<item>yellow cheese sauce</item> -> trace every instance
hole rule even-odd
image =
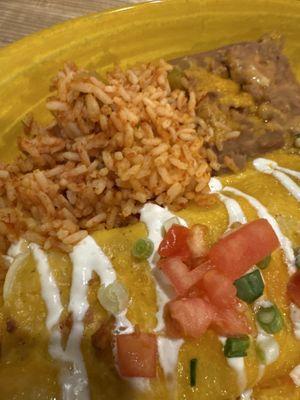
[[[180,350],[177,369],[177,381],[170,382],[164,376],[162,369],[158,366],[158,378],[151,380],[151,391],[137,391],[128,380],[123,380],[118,376],[111,348],[103,351],[97,350],[92,346],[91,337],[108,316],[96,297],[100,281],[95,274],[88,287],[89,309],[84,320],[84,331],[81,348],[88,377],[91,399],[141,399],[180,399],[235,400],[240,394],[236,372],[229,366],[223,354],[222,347],[217,335],[211,329],[198,340],[186,340]],[[42,294],[40,278],[34,258],[29,254],[17,272],[9,294],[1,306],[0,313],[1,352],[0,373],[1,399],[61,399],[60,375],[62,368],[73,369],[70,363],[63,364],[49,356],[49,333],[46,326],[47,310]],[[289,312],[289,305],[286,295],[288,272],[282,250],[277,250],[272,256],[271,265],[262,272],[265,282],[265,293],[269,300],[277,304],[284,316],[284,329],[274,336],[280,347],[280,354],[277,360],[266,367],[263,377],[259,381],[259,360],[256,354],[254,337],[245,361],[248,388],[254,387],[253,398],[257,400],[300,399],[300,390],[295,387],[288,375],[293,368],[300,363],[300,342],[295,338]],[[124,228],[95,232],[92,236],[112,263],[118,278],[127,289],[131,299],[126,317],[143,332],[153,332],[156,325],[156,293],[151,269],[147,262],[134,260],[131,254],[132,245],[139,238],[148,236],[145,224],[140,223]],[[282,231],[291,241],[294,247],[300,246],[300,204],[275,177],[258,172],[250,162],[246,170],[238,174],[220,177],[223,187],[230,186],[252,196],[261,202],[278,222]],[[214,243],[228,227],[228,213],[223,203],[217,197],[215,203],[207,208],[192,205],[177,214],[190,224],[201,223],[208,226],[210,243]],[[64,309],[61,321],[67,320],[72,276],[72,266],[69,256],[52,250],[48,255],[49,264],[60,295],[62,305]],[[277,161],[280,166],[300,171],[300,157],[279,151],[264,157]],[[223,193],[237,200],[249,221],[257,218],[257,212],[247,200],[230,192]],[[191,387],[189,381],[189,363],[192,358],[198,358],[196,387]],[[254,325],[253,314],[249,306],[249,314]],[[7,321],[13,321],[13,329]],[[292,178],[297,184],[297,178]]]

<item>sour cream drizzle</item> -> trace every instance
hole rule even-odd
[[[237,201],[222,194],[220,192],[222,189],[222,185],[220,181],[216,178],[211,178],[209,185],[211,193],[216,193],[222,202],[225,206],[227,210],[229,219],[228,227],[230,227],[233,223],[238,222],[242,223],[243,224],[247,222],[246,218],[238,202]]]
[[[46,325],[48,330],[51,331],[54,326],[58,324],[63,308],[61,302],[59,290],[57,286],[54,278],[51,272],[46,253],[36,244],[33,243],[29,246],[32,252],[37,268],[40,278],[43,299],[46,305],[47,310]]]
[[[266,366],[276,361],[280,353],[280,349],[278,344],[273,335],[266,332],[262,329],[258,323],[256,324],[258,333],[256,339],[257,344],[264,352],[265,359],[265,363],[259,365],[259,372],[258,381],[263,377],[265,370]],[[256,300],[254,304],[254,309],[255,313],[260,307],[269,307],[274,304],[268,300],[262,296],[262,297]]]
[[[228,215],[229,220],[228,224],[228,228],[235,222],[246,223],[247,221],[246,217],[243,212],[239,204],[236,200],[230,198],[220,193],[222,189],[222,183],[216,178],[211,178],[209,184],[210,189],[211,193],[217,194],[222,203],[225,205]],[[226,358],[228,365],[233,369],[234,369],[237,375],[239,388],[242,392],[246,388],[247,384],[247,378],[246,374],[244,358],[242,357],[236,357],[232,358]],[[227,338],[219,335],[219,339],[224,346]]]
[[[274,176],[289,192],[298,201],[300,201],[300,186],[295,183],[288,175],[292,176],[296,178],[300,179],[300,172],[293,170],[281,167],[274,161],[262,158],[257,158],[253,163],[254,167],[259,171]],[[290,306],[290,314],[294,327],[294,333],[296,338],[300,341],[300,309],[293,302]],[[291,371],[290,375],[296,386],[300,386],[300,364]]]
[[[221,182],[216,178],[211,178],[209,185],[212,193],[217,193],[220,199],[224,204],[227,210],[229,218],[229,227],[232,223],[237,222],[246,223],[247,221],[246,217],[237,201],[221,194],[222,186]],[[267,344],[268,358],[270,363],[275,361],[279,355],[279,347],[273,336],[265,332],[258,325],[258,335],[255,341],[259,344]],[[241,370],[243,360],[245,359],[241,358],[231,358],[232,359],[227,359],[228,363],[238,374],[240,387],[246,386],[246,372]],[[265,299],[258,299],[253,307],[256,309],[260,306],[267,306],[273,304]],[[246,390],[239,398],[244,399],[251,398],[252,390]],[[265,367],[264,363],[259,365],[259,379],[261,379],[264,373]],[[220,339],[224,345],[225,341],[221,336]]]
[[[163,208],[157,205],[150,203],[146,203],[142,209],[141,212],[140,220],[145,223],[148,231],[148,237],[154,244],[154,253],[149,257],[148,261],[152,270],[155,283],[158,310],[156,315],[157,317],[157,324],[154,332],[160,333],[165,328],[165,324],[163,316],[164,307],[169,300],[174,297],[174,292],[163,276],[161,272],[157,269],[155,260],[157,256],[156,252],[163,237],[162,234],[162,227],[165,222],[175,216],[167,208]],[[181,339],[173,339],[162,336],[158,336],[158,347],[160,363],[166,377],[168,377],[172,380],[177,366],[179,350],[184,341]],[[182,219],[180,219],[181,224],[187,226],[186,222]]]
[[[116,280],[116,273],[110,261],[95,241],[91,236],[88,236],[73,248],[73,252],[69,255],[73,263],[73,274],[71,292],[70,296],[69,311],[73,313],[73,319],[74,317],[74,313],[78,315],[78,319],[82,320],[89,306],[87,299],[88,283],[92,276],[93,272],[97,273],[100,278],[102,285],[107,286]],[[132,325],[126,316],[127,309],[115,315],[116,321],[116,330],[125,333],[131,333],[134,329]]]
[[[240,399],[238,400],[250,400],[252,399],[252,395],[253,391],[252,389],[249,389],[245,391],[240,395]]]
[[[88,284],[94,271],[98,274],[103,285],[107,286],[116,280],[116,273],[110,261],[92,238],[88,236],[75,246],[70,256],[73,263],[72,283],[68,310],[72,312],[73,324],[65,350],[61,346],[61,335],[58,325],[63,309],[61,302],[59,290],[51,271],[46,253],[36,244],[30,243],[29,247],[36,262],[41,282],[42,294],[47,310],[46,326],[50,333],[49,353],[55,358],[65,362],[71,362],[74,366],[70,369],[64,367],[60,378],[62,386],[64,400],[89,400],[88,378],[81,350],[81,341],[84,329],[83,319],[89,306],[87,298]],[[156,287],[158,307],[156,333],[162,331],[165,327],[163,316],[163,310],[166,303],[173,297],[174,293],[157,268],[155,263],[156,251],[162,239],[162,227],[165,221],[175,216],[168,209],[149,203],[142,208],[141,219],[146,225],[148,230],[148,237],[153,241],[155,251],[148,261],[152,269]],[[224,190],[245,198],[257,211],[259,216],[267,219],[272,226],[277,235],[284,252],[290,275],[295,271],[295,259],[291,243],[282,233],[277,222],[257,199],[232,187],[225,187]],[[300,187],[285,174],[300,178],[300,172],[283,168],[273,161],[260,158],[254,161],[254,167],[261,172],[272,175],[281,182],[286,189],[299,201],[300,197]],[[170,339],[159,335],[158,341],[159,359],[164,372],[167,377],[173,376],[178,360],[179,350],[184,341],[180,339]],[[246,223],[246,217],[237,201],[219,193],[222,189],[222,183],[213,177],[210,182],[211,192],[217,193],[227,210],[229,218],[229,226],[235,222]],[[242,357],[227,359],[228,363],[237,373],[240,386],[243,390],[246,386],[246,377],[244,361]],[[134,328],[126,316],[127,309],[115,315],[116,319],[115,331],[120,334],[133,332]],[[300,309],[291,304],[291,316],[294,323],[296,337],[300,339]],[[133,378],[132,383],[141,390],[149,390],[149,380],[141,378]],[[296,385],[300,387],[300,366],[297,366],[290,374]],[[21,251],[17,244],[11,248],[9,256],[13,258]],[[247,390],[241,394],[241,400],[251,399],[252,390]],[[257,341],[263,340],[267,334],[259,332]],[[227,338],[219,337],[223,344]],[[181,219],[181,223],[186,226],[185,221]]]
[[[80,328],[79,332],[81,333],[79,343],[76,344],[79,349],[84,326],[83,321],[84,316],[89,306],[87,297],[88,289],[88,282],[90,281],[93,272],[97,273],[100,278],[102,285],[107,286],[112,283],[117,279],[115,270],[109,259],[91,236],[86,236],[78,245],[74,247],[73,252],[69,255],[73,263],[73,277],[72,284],[69,307],[69,311],[73,313],[73,327],[76,320]],[[118,334],[126,334],[134,332],[134,327],[126,316],[127,311],[125,308],[122,312],[115,314],[116,322],[114,332]],[[148,379],[140,378],[130,378],[127,382],[140,391],[150,390],[150,384]]]
[[[278,238],[285,256],[285,259],[288,266],[288,271],[291,276],[296,270],[294,253],[291,242],[281,231],[276,219],[270,215],[265,207],[257,200],[251,196],[231,187],[225,187],[224,190],[229,191],[248,200],[251,205],[257,210],[259,216],[267,219],[272,226]],[[282,171],[298,178],[300,177],[300,173],[296,171],[291,170],[280,167],[275,162],[270,169],[272,170],[264,173],[269,173],[276,177],[297,200],[300,201],[299,188],[288,176],[281,172]],[[297,339],[300,339],[300,309],[294,304],[290,304],[290,314],[294,329],[294,333]],[[300,364],[291,371],[290,375],[296,386],[300,386]],[[256,161],[256,168],[259,169],[269,168],[265,166],[265,161]],[[275,168],[280,171],[275,174],[273,168]]]
[[[300,365],[296,366],[290,373],[290,376],[292,379],[294,383],[297,387],[300,387]]]
[[[84,317],[89,306],[87,297],[88,293],[88,284],[94,271],[98,274],[102,284],[106,286],[112,283],[116,280],[116,273],[111,263],[92,237],[88,236],[75,246],[70,256],[73,265],[72,282],[68,310],[72,313],[73,321],[72,327],[65,350],[62,348],[60,331],[58,327],[59,319],[63,310],[60,298],[59,290],[51,272],[46,253],[37,244],[29,244],[33,254],[41,280],[42,296],[45,302],[47,310],[47,315],[46,324],[50,334],[50,339],[49,352],[53,358],[57,359],[65,363],[72,363],[72,368],[63,367],[60,375],[60,379],[64,400],[88,400],[90,397],[88,383],[88,378],[83,357],[81,351],[81,342],[84,330]],[[126,316],[126,310],[115,315],[116,319],[115,332],[121,334],[134,332],[134,328]],[[146,390],[150,389],[149,380],[141,378],[135,378],[128,381],[139,390]]]
[[[300,186],[293,181],[287,175],[300,179],[300,172],[293,170],[281,167],[274,161],[262,158],[257,158],[253,163],[254,167],[261,172],[273,175],[296,199],[298,201],[300,201]],[[294,332],[297,339],[300,339],[300,310],[295,304],[291,304],[290,309],[290,313],[294,326]]]
[[[296,270],[295,265],[295,258],[293,248],[291,242],[287,237],[283,235],[282,231],[280,229],[279,225],[275,219],[268,211],[266,207],[261,204],[258,200],[251,196],[237,189],[232,187],[227,186],[222,190],[230,192],[236,195],[244,198],[255,208],[257,212],[259,217],[267,219],[270,224],[274,230],[277,236],[280,243],[285,256],[285,259],[288,266],[288,271],[291,276]]]
[[[295,177],[300,179],[300,172],[288,169],[283,168],[278,166],[278,164],[274,161],[262,158],[258,158],[253,161],[254,167],[259,171],[263,173],[271,175],[275,178],[288,190],[290,194],[296,198],[296,200],[300,201],[300,186],[295,183],[288,175],[291,175]]]
[[[292,303],[290,306],[290,313],[291,317],[294,327],[294,332],[295,336],[299,341],[300,339],[300,308],[296,306],[296,305]]]
[[[84,363],[80,348],[81,339],[83,332],[83,326],[78,318],[78,312],[73,315],[73,323],[65,351],[63,350],[61,342],[61,334],[58,327],[59,319],[63,310],[60,298],[59,290],[56,284],[49,265],[46,253],[36,244],[30,244],[30,248],[34,257],[40,277],[41,281],[42,296],[45,302],[46,306],[48,312],[46,322],[47,327],[50,333],[50,339],[49,352],[53,358],[57,359],[63,362],[71,362],[73,367],[69,370],[66,366],[61,370],[60,379],[63,399],[70,400],[84,400],[89,399],[88,380]],[[84,301],[81,305],[81,311],[84,307]]]

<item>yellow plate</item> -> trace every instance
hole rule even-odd
[[[300,72],[300,2],[296,0],[167,0],[137,5],[92,15],[57,25],[0,50],[0,160],[9,160],[16,152],[16,136],[20,131],[20,121],[28,111],[38,111],[40,120],[48,117],[42,110],[42,104],[48,93],[49,81],[65,60],[72,60],[79,64],[93,69],[102,70],[110,67],[113,63],[130,64],[162,57],[170,58],[213,48],[234,42],[257,38],[266,32],[278,31],[286,37],[286,51],[296,70]]]
[[[28,37],[12,45],[0,50],[0,160],[9,161],[16,153],[16,137],[21,131],[21,120],[27,112],[34,112],[39,120],[44,120],[50,117],[43,109],[45,99],[48,93],[50,79],[66,60],[72,60],[79,64],[101,72],[110,67],[115,63],[131,64],[163,57],[169,59],[183,55],[211,49],[234,42],[255,39],[267,32],[276,31],[283,34],[286,39],[286,53],[289,57],[299,78],[300,76],[300,2],[295,0],[167,0],[162,2],[158,1],[92,15],[58,25],[34,35]],[[269,393],[267,388],[261,398],[275,399],[274,391]],[[276,399],[288,398],[287,394],[278,390]]]

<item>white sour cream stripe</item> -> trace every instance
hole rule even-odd
[[[227,210],[229,217],[229,227],[232,223],[237,222],[246,223],[247,221],[246,217],[237,201],[221,194],[222,186],[221,182],[217,178],[212,178],[209,184],[212,193],[217,193],[220,199],[224,204]],[[268,363],[272,363],[278,358],[280,349],[278,344],[273,337],[274,336],[264,332],[258,325],[258,335],[256,339],[257,344],[262,346],[267,350],[266,358]],[[228,360],[229,365],[234,369],[235,369],[239,377],[240,387],[246,386],[246,376],[244,366],[242,366],[242,362],[243,358],[239,359],[239,357],[235,363],[235,358],[229,359]],[[254,310],[257,310],[261,305],[266,307],[272,304],[267,300],[261,298],[254,303]],[[265,370],[265,365],[260,363],[259,370],[259,379],[261,379]],[[250,389],[241,395],[241,399],[250,392]],[[220,340],[225,344],[224,338],[221,337]]]
[[[165,328],[165,324],[163,316],[164,307],[169,300],[175,296],[174,291],[164,277],[161,271],[157,269],[155,261],[156,253],[160,243],[163,238],[162,233],[163,224],[174,216],[167,208],[163,208],[155,204],[147,203],[142,209],[140,219],[146,225],[148,232],[148,237],[154,244],[154,253],[149,257],[148,261],[152,270],[155,283],[158,310],[156,315],[157,317],[157,325],[154,331],[158,333]],[[161,336],[158,336],[158,348],[160,364],[166,376],[172,377],[177,366],[179,350],[184,341],[181,339],[173,339]],[[179,219],[182,225],[187,226],[186,222],[183,219]]]
[[[251,196],[234,188],[229,187],[225,187],[224,190],[229,191],[236,195],[240,196],[246,199],[257,211],[259,216],[268,220],[275,232],[281,245],[283,251],[285,255],[285,259],[287,263],[288,267],[288,271],[291,276],[296,270],[295,263],[295,257],[291,241],[281,232],[279,225],[273,216],[271,216],[265,206],[262,205],[258,200]],[[294,327],[294,332],[296,337],[300,339],[300,310],[296,305],[291,304],[291,317]]]
[[[263,218],[267,219],[273,228],[280,242],[288,267],[288,271],[290,275],[296,272],[295,261],[295,257],[293,249],[291,242],[287,237],[283,235],[277,222],[274,217],[270,215],[265,207],[257,200],[251,196],[244,193],[236,189],[229,187],[225,187],[224,189],[244,198],[248,200],[251,205],[258,211],[258,215]],[[297,339],[300,339],[300,309],[294,304],[290,304],[290,314],[291,318],[294,328],[294,333]],[[300,386],[300,364],[291,371],[290,376],[294,382],[296,386]],[[285,169],[285,172],[289,173],[294,176],[299,177],[297,171],[289,170]],[[279,167],[281,170],[283,168]],[[300,200],[297,198],[298,202]]]
[[[51,272],[46,253],[37,244],[31,244],[30,248],[33,254],[41,280],[42,296],[45,302],[47,310],[47,318],[46,322],[50,335],[49,353],[54,358],[64,362],[72,363],[72,368],[63,367],[60,376],[60,381],[62,388],[63,400],[88,400],[90,397],[88,383],[88,378],[83,357],[81,351],[81,342],[84,330],[84,317],[89,306],[87,297],[88,293],[88,284],[94,271],[98,274],[102,283],[106,286],[112,283],[116,280],[116,274],[112,265],[109,260],[94,240],[94,239],[88,236],[75,246],[70,256],[73,264],[72,281],[68,310],[72,313],[73,322],[72,327],[65,350],[62,347],[61,334],[58,325],[59,319],[63,310],[60,298],[59,290]],[[116,331],[120,330],[124,333],[131,333],[135,329],[126,317],[126,309],[120,313],[115,315],[116,319]],[[140,390],[145,390],[150,388],[148,380],[141,378],[135,378],[128,381]]]
[[[83,321],[84,316],[89,306],[87,297],[88,289],[88,283],[92,276],[93,272],[97,273],[100,278],[102,284],[106,286],[112,283],[116,280],[116,273],[111,262],[91,236],[88,236],[75,246],[70,256],[73,263],[73,278],[70,298],[69,311],[73,313],[73,326],[74,324],[74,318],[77,323],[78,335],[71,336],[70,349],[71,352],[77,349],[80,351],[80,344],[84,326]],[[116,321],[115,328],[115,333],[122,334],[126,334],[134,332],[134,327],[126,316],[127,310],[123,310],[122,312],[115,314]],[[140,391],[149,390],[150,386],[149,379],[141,378],[130,378],[127,382]],[[76,341],[77,336],[80,340]]]
[[[282,167],[277,164],[276,169],[276,170],[281,171],[291,176],[295,176],[293,177],[300,179],[300,172],[298,171],[293,170]]]
[[[100,278],[102,285],[107,286],[116,280],[116,273],[110,261],[95,241],[91,236],[88,236],[75,246],[70,256],[73,263],[73,273],[69,307],[69,311],[78,315],[78,320],[83,318],[89,306],[87,299],[88,283],[94,271]],[[115,315],[116,319],[116,329],[120,330],[121,329],[123,333],[130,333],[134,330],[132,325],[126,317],[127,310],[125,310]]]
[[[300,365],[296,366],[290,373],[290,376],[294,383],[297,387],[300,387]]]
[[[262,350],[264,352],[265,362],[263,365],[262,362],[259,366],[259,372],[258,381],[262,379],[263,375],[264,375],[266,366],[271,364],[278,359],[280,353],[280,349],[278,344],[273,335],[266,332],[262,329],[258,323],[256,323],[258,333],[256,339],[256,343]],[[254,311],[257,312],[260,307],[269,307],[274,304],[268,300],[263,296],[256,300],[254,304]]]
[[[234,222],[246,223],[247,221],[246,217],[243,212],[239,204],[236,200],[230,198],[220,193],[222,189],[222,183],[216,178],[211,178],[209,184],[210,189],[211,193],[217,194],[220,200],[226,208],[228,215],[229,220],[228,225],[228,229]],[[241,391],[244,391],[247,385],[247,379],[244,358],[242,357],[235,357],[233,358],[226,358],[228,365],[237,373],[238,384]],[[224,346],[227,338],[219,335],[219,339]]]
[[[267,219],[270,224],[275,232],[277,236],[285,256],[285,259],[288,266],[288,271],[291,276],[295,271],[295,258],[293,249],[291,241],[281,232],[279,225],[273,216],[268,212],[267,208],[260,203],[257,199],[237,189],[232,187],[227,186],[222,190],[230,192],[236,195],[244,198],[255,208],[257,212],[259,217]]]
[[[296,178],[300,179],[300,172],[295,170],[293,170],[279,166],[278,163],[272,160],[263,158],[258,158],[253,161],[253,163],[254,167],[259,170],[264,169],[264,167],[279,171],[280,171]],[[261,172],[266,172],[262,170]]]
[[[6,274],[5,279],[3,286],[3,300],[6,301],[13,287],[18,270],[21,268],[25,260],[29,254],[29,249],[27,243],[21,238],[18,242],[11,244],[8,250],[7,255],[2,256],[5,260],[8,263],[9,267]]]
[[[247,377],[245,368],[245,364],[244,357],[235,357],[233,358],[227,358],[227,362],[230,367],[236,372],[238,380],[238,383],[240,390],[244,391],[247,385]]]
[[[67,345],[66,350],[63,350],[61,343],[61,334],[58,327],[59,319],[63,310],[60,298],[59,290],[57,286],[51,271],[46,253],[36,244],[30,244],[30,248],[37,266],[41,282],[42,295],[47,309],[46,325],[50,333],[50,337],[49,352],[53,358],[57,359],[63,362],[72,362],[73,366],[72,370],[64,368],[60,375],[60,380],[62,388],[63,399],[70,400],[84,400],[89,399],[88,385],[88,381],[86,372],[80,349],[81,336],[83,330],[79,324],[74,320],[72,328]]]
[[[32,252],[37,268],[40,278],[42,292],[42,296],[45,303],[47,309],[46,326],[49,331],[58,324],[63,308],[61,302],[59,290],[57,286],[54,278],[51,272],[46,253],[36,244],[33,243],[29,246]]]
[[[300,340],[300,308],[296,306],[296,305],[292,303],[290,306],[290,314],[292,322],[293,322],[294,330],[295,337],[299,340]]]
[[[240,399],[238,400],[250,400],[252,399],[252,395],[253,391],[252,389],[249,389],[245,391],[240,395]]]
[[[220,193],[222,189],[222,185],[220,181],[216,178],[211,178],[209,185],[211,193],[215,193],[217,194],[221,201],[225,206],[226,207],[229,219],[228,228],[235,222],[239,222],[243,224],[247,222],[247,220],[238,202],[235,200]]]
[[[263,173],[271,175],[275,178],[287,189],[290,194],[296,198],[296,200],[300,201],[300,186],[295,183],[287,174],[300,178],[300,173],[292,170],[281,168],[281,171],[277,163],[271,160],[266,159],[262,158],[258,158],[253,161],[254,167],[259,171]],[[286,172],[282,172],[283,169]]]

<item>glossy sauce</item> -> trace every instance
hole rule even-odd
[[[229,220],[227,230],[235,222],[246,223],[247,221],[246,217],[243,212],[239,204],[236,200],[230,198],[220,193],[222,190],[222,183],[216,178],[211,178],[209,185],[211,192],[217,194],[221,202],[225,205],[228,215]],[[244,357],[235,357],[233,358],[226,358],[228,365],[233,369],[234,369],[237,375],[238,383],[241,392],[244,391],[247,385],[247,378],[245,366]],[[227,338],[219,335],[219,339],[224,346]]]
[[[148,231],[148,237],[154,244],[154,253],[149,257],[148,261],[152,270],[157,296],[157,304],[158,310],[156,315],[157,317],[157,324],[155,330],[158,333],[165,329],[165,324],[163,314],[164,307],[169,300],[176,296],[172,288],[165,279],[161,271],[157,269],[156,264],[157,251],[160,243],[163,240],[162,231],[164,223],[175,216],[167,209],[151,203],[146,203],[142,209],[141,212],[140,220],[145,223]],[[158,347],[160,364],[166,377],[168,377],[171,381],[175,379],[174,375],[177,367],[179,350],[184,342],[184,339],[173,339],[162,336],[158,336]],[[182,219],[179,219],[182,225],[187,226],[186,222]]]
[[[253,166],[259,171],[263,173],[272,175],[275,178],[287,189],[290,194],[296,198],[296,200],[300,201],[300,186],[295,183],[291,178],[289,178],[288,174],[300,179],[300,173],[296,171],[279,167],[277,163],[274,161],[262,158],[258,158],[253,161]]]
[[[291,276],[295,271],[295,258],[293,248],[290,240],[285,236],[283,234],[277,222],[273,216],[269,213],[266,207],[261,204],[258,200],[251,196],[239,190],[232,187],[227,186],[222,190],[230,192],[238,196],[245,198],[257,211],[259,217],[267,219],[270,224],[275,232],[277,236],[285,256],[285,259],[288,267],[288,271]]]
[[[220,199],[224,204],[227,210],[229,218],[229,226],[234,222],[246,223],[247,221],[246,217],[237,201],[219,193],[222,189],[222,185],[220,181],[215,178],[212,178],[209,185],[212,193],[217,193]],[[256,340],[257,343],[263,345],[268,353],[266,357],[268,361],[266,364],[267,365],[274,361],[278,358],[280,350],[278,344],[272,335],[269,334],[262,330],[259,325],[257,325],[258,333]],[[245,378],[243,372],[241,368],[242,365],[242,361],[238,359],[236,363],[234,358],[230,359],[227,359],[229,365],[237,371],[239,377],[240,387],[246,383]],[[264,306],[266,307],[272,304],[268,300],[264,298],[260,298],[255,302],[254,306],[254,310],[258,309],[259,306]],[[259,379],[261,379],[264,373],[265,369],[265,364],[259,364]],[[258,201],[254,198],[255,202]]]
[[[61,336],[58,324],[62,311],[62,306],[59,291],[51,272],[46,253],[37,244],[31,244],[30,248],[36,262],[41,282],[42,294],[47,310],[46,326],[50,333],[49,351],[53,358],[61,360],[65,364],[70,361],[73,365],[73,370],[63,366],[60,378],[64,399],[71,400],[84,400],[89,399],[88,377],[80,347],[84,328],[83,320],[89,305],[87,300],[88,284],[93,272],[98,273],[102,284],[106,286],[116,280],[116,273],[111,263],[92,237],[87,237],[74,248],[70,256],[73,264],[72,284],[70,296],[69,310],[73,315],[73,325],[65,350],[61,344]],[[153,242],[156,251],[162,238],[162,229],[164,222],[175,216],[168,210],[153,204],[147,204],[142,208],[141,219],[146,225],[148,230],[148,236]],[[184,341],[180,339],[171,339],[158,335],[158,346],[160,363],[166,376],[174,378],[174,374],[176,370],[180,348]],[[294,267],[291,243],[281,232],[278,224],[261,203],[253,197],[232,187],[225,187],[224,190],[245,198],[257,211],[259,216],[268,219],[276,232],[282,246],[290,270]],[[158,309],[157,314],[157,325],[154,331],[159,334],[164,328],[163,307],[174,295],[172,289],[160,274],[156,267],[156,252],[148,260],[152,270],[156,288]],[[210,184],[211,192],[216,193],[227,209],[228,215],[228,227],[235,222],[247,223],[245,215],[237,201],[221,193],[222,185],[216,178],[212,178]],[[237,372],[239,385],[242,391],[246,386],[247,380],[243,357],[227,359],[228,364]],[[127,309],[115,315],[116,319],[115,332],[120,333],[129,333],[135,330],[126,316]],[[296,305],[291,305],[291,315],[295,329],[295,335],[300,339],[300,312]],[[149,380],[141,378],[135,378],[128,380],[139,390],[150,390]],[[290,374],[296,385],[300,385],[300,366],[297,366]],[[12,246],[8,254],[12,259],[20,254],[21,246]],[[276,170],[284,174],[289,173],[297,178],[299,173],[276,166]],[[251,390],[247,390],[240,395],[243,400],[251,398]],[[268,334],[259,331],[257,341],[264,340]],[[295,186],[290,186],[280,181],[287,189],[295,190]],[[274,344],[271,353],[276,355],[279,351]],[[219,338],[223,343],[227,338]],[[180,220],[182,224],[186,225],[185,220]]]
[[[96,243],[92,237],[88,236],[75,246],[70,256],[73,265],[72,282],[68,309],[72,314],[73,325],[64,351],[61,342],[61,335],[58,325],[59,319],[63,309],[61,303],[59,291],[51,272],[46,253],[37,244],[29,244],[31,249],[40,275],[42,292],[42,296],[45,302],[48,313],[46,322],[50,335],[49,353],[55,358],[65,363],[67,362],[72,363],[72,369],[62,366],[60,379],[62,390],[63,398],[69,400],[84,400],[89,399],[88,377],[81,351],[81,342],[84,330],[84,317],[89,306],[87,295],[88,293],[88,284],[94,271],[98,274],[105,287],[116,280],[116,274],[112,265],[109,260]],[[116,320],[115,330],[119,333],[131,333],[134,329],[132,325],[126,316],[126,310],[115,315]],[[149,389],[149,383],[146,379],[140,378],[135,378],[128,381],[138,389],[143,390]]]

